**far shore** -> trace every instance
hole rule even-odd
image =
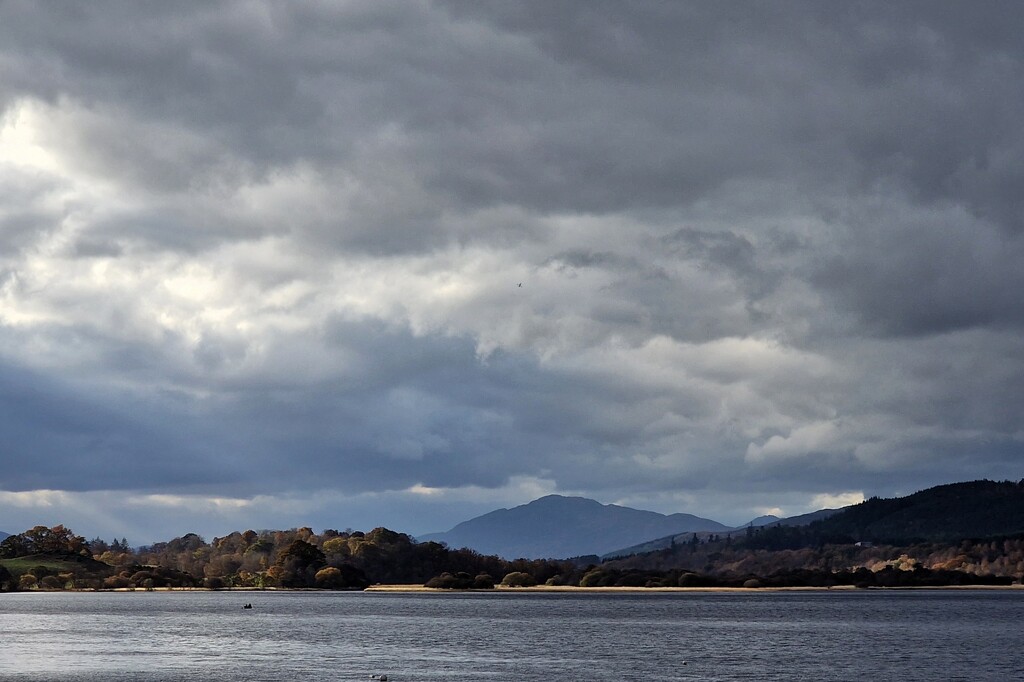
[[[538,585],[530,587],[510,587],[497,585],[492,589],[459,589],[431,588],[415,584],[376,584],[361,590],[331,590],[319,588],[243,587],[227,587],[215,589],[203,587],[104,588],[99,589],[45,590],[16,591],[9,594],[50,594],[62,592],[115,592],[119,593],[170,592],[325,592],[355,592],[445,594],[477,593],[482,594],[548,594],[569,593],[592,594],[654,594],[677,593],[736,593],[740,594],[776,592],[897,591],[987,591],[1024,590],[1024,584],[1001,585],[898,586],[891,587],[875,586],[861,588],[851,585],[840,585],[828,587],[803,586],[775,587],[591,587]]]
[[[653,593],[744,593],[767,592],[805,592],[907,590],[1011,590],[1024,589],[1023,585],[995,586],[986,585],[940,586],[876,587],[861,588],[851,585],[840,585],[829,587],[794,586],[790,587],[646,587],[590,587],[541,585],[530,587],[509,587],[496,585],[494,589],[456,590],[440,588],[430,588],[419,585],[388,585],[381,584],[368,587],[365,591],[372,592],[415,593],[431,593],[448,594],[465,592],[519,594],[554,593],[648,594]]]

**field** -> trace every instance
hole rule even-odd
[[[41,566],[47,568],[49,573],[68,573],[102,575],[109,575],[113,569],[109,566],[100,562],[83,557],[53,556],[42,554],[6,559],[0,559],[0,566],[4,566],[13,576],[18,577],[36,567]]]

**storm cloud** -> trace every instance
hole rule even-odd
[[[1024,398],[1024,191],[1024,11],[1015,3],[686,3],[362,1],[284,4],[254,1],[216,3],[0,2],[0,529],[15,533],[37,523],[66,523],[79,532],[151,542],[193,530],[213,535],[252,526],[389,527],[416,534],[445,529],[474,514],[556,492],[740,524],[762,513],[790,514],[955,480],[1022,477]]]

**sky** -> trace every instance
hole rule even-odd
[[[793,515],[962,480],[1024,478],[1024,8],[1018,2],[675,2],[378,0],[70,3],[0,0],[0,531],[63,523],[80,534],[148,543],[196,532],[208,538],[250,528],[388,528],[413,534],[442,531],[476,515],[555,493],[739,524],[761,514]]]

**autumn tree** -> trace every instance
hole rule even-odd
[[[40,525],[19,534],[8,537],[0,545],[0,556],[8,558],[38,554],[88,554],[88,545],[84,538],[74,534],[71,530],[60,524],[51,528]]]
[[[14,577],[6,567],[0,564],[0,592],[6,592],[13,591],[16,587],[16,581]]]
[[[326,558],[323,552],[313,544],[297,539],[279,553],[275,565],[284,570],[280,577],[282,585],[294,587],[314,585],[316,571],[326,564]]]
[[[363,589],[368,586],[369,582],[363,572],[351,566],[346,565],[340,567],[328,566],[318,571],[315,575],[315,583],[317,587],[339,590],[344,589]]]
[[[503,586],[512,587],[530,587],[536,584],[536,579],[528,573],[517,571],[506,574],[501,583]]]

